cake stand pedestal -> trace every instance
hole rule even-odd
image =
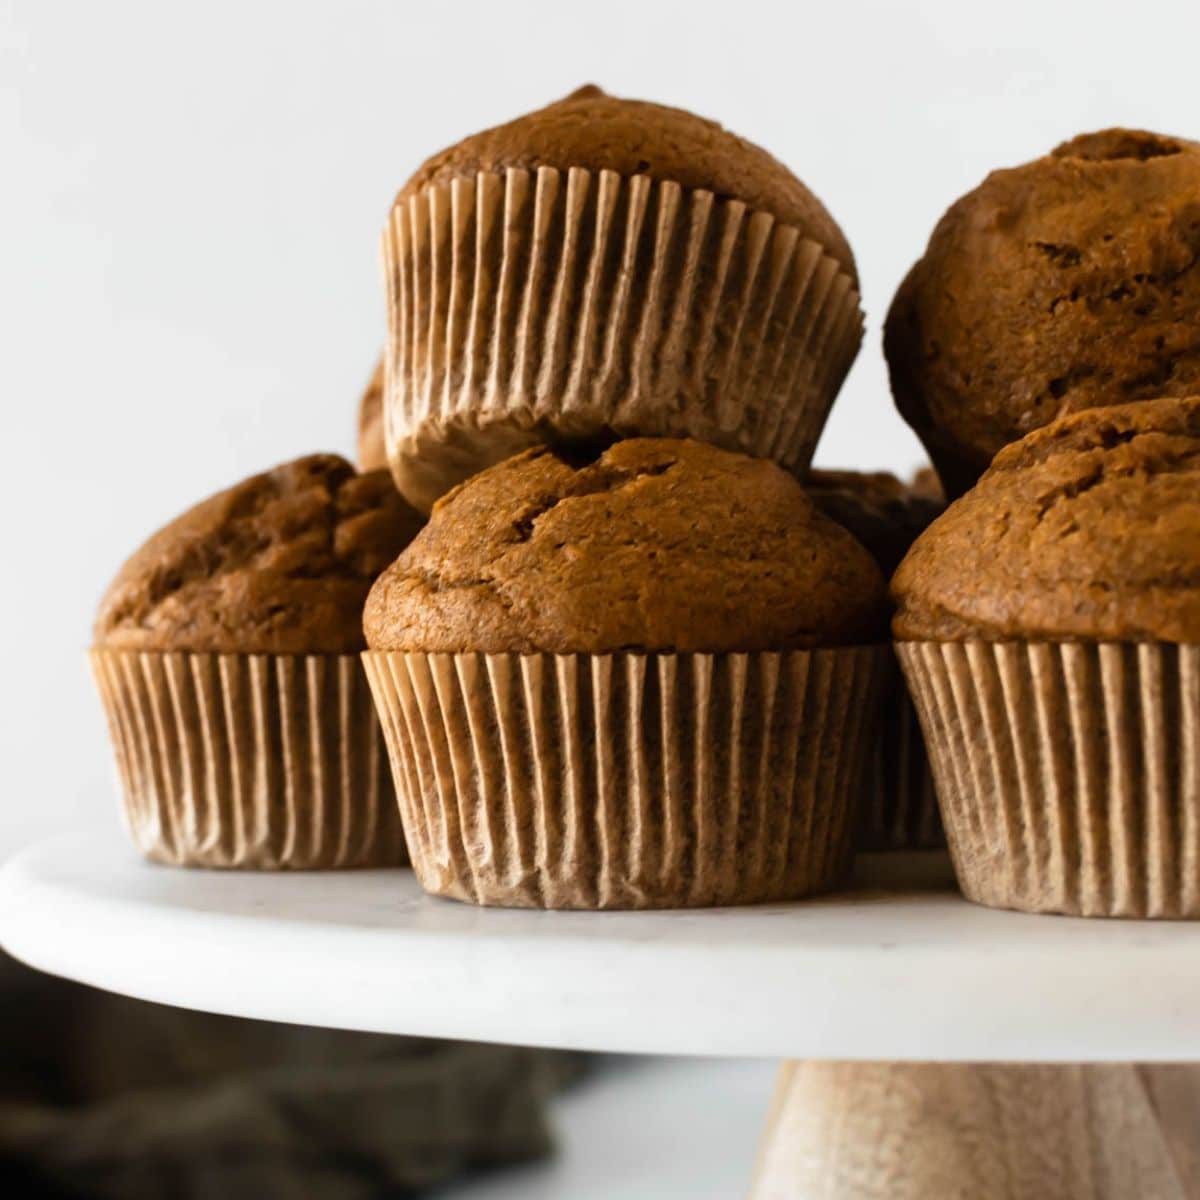
[[[13,955],[40,969],[138,998],[241,1016],[359,1030],[622,1052],[786,1058],[752,1187],[755,1200],[908,1200],[1182,1200],[1199,1196],[1200,1095],[1194,1069],[1126,1065],[1200,1061],[1200,923],[1089,921],[995,912],[970,905],[930,875],[928,860],[892,857],[865,862],[856,890],[807,902],[742,909],[603,914],[484,910],[426,897],[408,871],[273,874],[184,871],[145,864],[116,837],[61,837],[21,852],[0,871],[0,941]]]
[[[1113,1064],[1082,1065],[806,1062],[787,1062],[781,1070],[751,1194],[754,1200],[785,1200],[832,1197],[859,1200],[923,1200],[946,1198],[1024,1200],[1192,1200],[1200,1195],[1200,1067]]]

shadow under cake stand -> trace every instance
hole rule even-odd
[[[868,1200],[1190,1200],[1200,1193],[1200,1068],[1165,1064],[1200,1061],[1200,923],[1079,920],[993,911],[969,905],[950,888],[939,856],[866,856],[853,891],[800,903],[737,909],[601,914],[479,909],[425,896],[407,870],[287,874],[190,871],[150,866],[115,838],[72,835],[40,843],[15,856],[0,872],[0,942],[17,958],[48,972],[142,999],[246,1017],[368,1031],[619,1052],[785,1058],[750,1190],[753,1200]]]

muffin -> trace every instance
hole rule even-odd
[[[414,868],[427,891],[476,903],[557,908],[636,908],[733,904],[792,898],[833,886],[848,863],[851,809],[873,737],[879,682],[886,665],[886,598],[880,569],[849,533],[820,514],[796,480],[773,464],[687,440],[633,438],[590,458],[543,446],[528,450],[462,483],[436,505],[428,525],[371,589],[364,615],[367,669],[383,721]]]
[[[1000,448],[1063,415],[1093,407],[1200,391],[1200,270],[1200,144],[1152,133],[1114,129],[1078,136],[1031,163],[994,173],[951,207],[934,230],[927,249],[900,287],[887,318],[884,341],[897,407],[925,444],[952,497],[970,488]]]
[[[200,503],[155,534],[122,568],[100,604],[91,659],[113,737],[128,827],[139,850],[157,861],[199,866],[300,868],[397,864],[405,861],[403,840],[377,719],[360,663],[362,609],[373,579],[409,543],[422,521],[398,496],[386,471],[360,475],[334,455],[313,455],[257,475]]]
[[[807,474],[804,484],[815,504],[824,514],[849,530],[875,559],[886,577],[890,577],[906,554],[914,541],[943,510],[946,506],[916,482],[907,485],[889,472],[860,472],[848,470],[814,469]]]
[[[865,851],[944,849],[945,840],[918,718],[894,659],[882,694],[880,735],[870,760],[856,822],[856,847]],[[849,530],[870,551],[886,577],[890,577],[918,535],[940,514],[946,504],[929,494],[933,489],[927,475],[921,472],[909,486],[887,472],[867,473],[841,470],[812,470],[804,482],[813,501],[823,513]]]
[[[382,356],[377,363],[370,381],[359,403],[357,447],[359,471],[368,472],[388,468],[383,427],[382,397],[383,393],[383,361]]]
[[[911,490],[915,495],[928,499],[935,500],[944,508],[946,501],[945,489],[939,476],[934,468],[927,466],[916,470],[909,485]]]
[[[711,122],[673,107],[612,97],[587,86],[555,104],[468,138],[428,160],[400,190],[384,237],[390,327],[384,380],[389,460],[400,491],[423,512],[453,484],[525,447],[545,442],[608,442],[627,435],[689,436],[777,461],[792,470],[806,467],[835,395],[859,347],[862,321],[855,264],[845,237],[815,196],[773,156]]]
[[[1149,400],[1071,414],[1004,449],[978,483],[919,538],[893,578],[895,638],[926,735],[952,855],[965,893],[982,904],[1031,910],[1113,916],[1200,917],[1200,567],[1200,397]]]

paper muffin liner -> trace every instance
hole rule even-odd
[[[961,887],[968,898],[989,906],[1093,916],[1200,918],[1200,647],[1163,644],[940,643],[900,643],[898,651],[923,724],[951,852]]]
[[[858,820],[857,849],[867,852],[945,850],[946,842],[931,771],[918,716],[895,661],[885,687],[880,720],[880,735],[869,763]]]
[[[887,648],[862,647],[808,652],[738,654],[490,655],[368,652],[364,657],[390,752],[407,839],[418,879],[428,892],[480,904],[523,907],[603,909],[730,905],[789,899],[830,888],[839,881],[850,859],[853,808],[877,717],[878,686]]]
[[[388,292],[389,336],[385,374],[385,430],[390,462],[406,498],[423,508],[463,478],[551,435],[587,438],[608,433],[692,437],[777,462],[795,472],[807,467],[831,405],[862,340],[862,317],[855,283],[823,246],[761,211],[668,181],[579,169],[490,172],[427,187],[393,209],[383,240]]]
[[[96,648],[89,655],[106,713],[114,746],[127,826],[138,850],[153,860],[179,865],[231,868],[322,868],[401,865],[408,862],[382,734],[358,655],[297,656],[135,652]]]

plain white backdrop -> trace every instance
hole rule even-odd
[[[0,431],[3,435],[0,750],[5,771],[0,856],[39,833],[115,819],[108,746],[82,658],[96,601],[121,559],[158,525],[195,500],[241,476],[309,450],[352,450],[355,401],[383,336],[377,238],[392,195],[425,156],[463,135],[559,97],[584,82],[697,110],[766,146],[809,182],[845,229],[859,260],[868,325],[864,349],[836,407],[817,459],[831,465],[911,469],[922,456],[889,401],[878,331],[893,290],[945,206],[993,167],[1026,160],[1078,131],[1119,123],[1200,137],[1196,60],[1200,20],[1196,3],[888,2],[491,2],[56,2],[0,4]]]

